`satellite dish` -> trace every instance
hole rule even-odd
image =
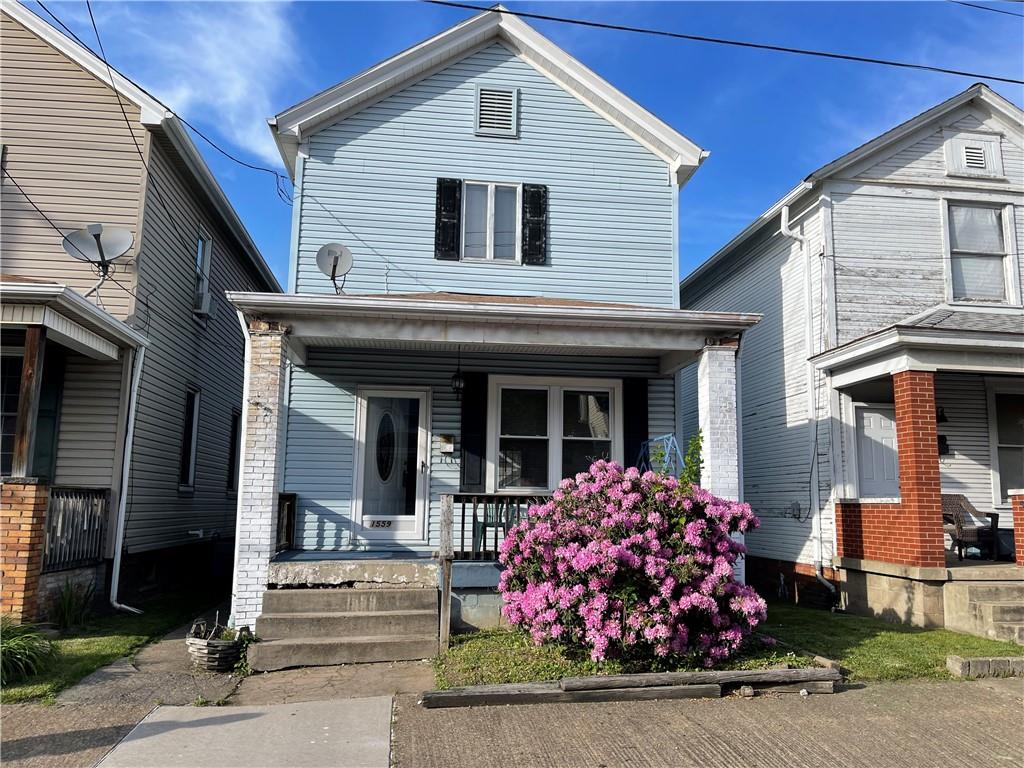
[[[110,263],[126,253],[132,246],[133,236],[130,230],[118,227],[106,227],[101,224],[90,224],[84,229],[77,230],[64,237],[62,244],[66,253],[75,259],[98,265],[101,272],[105,277]]]
[[[337,278],[346,276],[353,266],[353,255],[349,248],[339,243],[329,243],[322,246],[318,251],[316,257],[316,262],[320,271],[330,278],[335,287],[337,293],[341,292],[344,285],[344,279],[340,289],[337,283]]]

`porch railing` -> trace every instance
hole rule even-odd
[[[58,571],[95,564],[103,560],[106,527],[109,510],[110,489],[99,489],[64,487],[50,487],[46,519],[42,573]]]
[[[544,497],[476,494],[453,494],[454,558],[460,560],[493,561],[497,560],[500,546],[508,530],[526,517],[530,506],[544,501]]]
[[[295,493],[280,493],[278,496],[276,552],[294,549],[294,534],[297,498]]]

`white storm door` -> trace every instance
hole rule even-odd
[[[408,390],[360,389],[357,399],[357,448],[354,483],[355,520],[361,539],[385,542],[422,542],[425,537],[425,518],[429,488],[429,398],[426,390]]]
[[[860,406],[856,410],[858,485],[860,499],[899,498],[899,476],[894,407]]]

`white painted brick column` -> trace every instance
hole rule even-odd
[[[738,342],[727,341],[719,344],[706,346],[700,354],[698,365],[698,425],[702,435],[702,459],[701,486],[715,495],[732,500],[741,500],[739,461],[739,439],[737,405],[737,360]],[[743,559],[736,564],[736,578],[743,582],[745,576]],[[736,534],[734,538],[742,542],[742,534]]]
[[[266,589],[269,564],[275,554],[277,534],[277,512],[284,438],[285,330],[276,323],[254,320],[249,325],[250,351],[247,375],[247,401],[244,405],[244,443],[239,489],[240,498],[236,531],[235,564],[232,597],[232,625],[254,627],[256,617],[261,613],[263,593]]]

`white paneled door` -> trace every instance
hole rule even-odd
[[[857,451],[859,494],[860,499],[899,497],[898,464],[894,407],[882,406],[863,406],[857,408]]]

